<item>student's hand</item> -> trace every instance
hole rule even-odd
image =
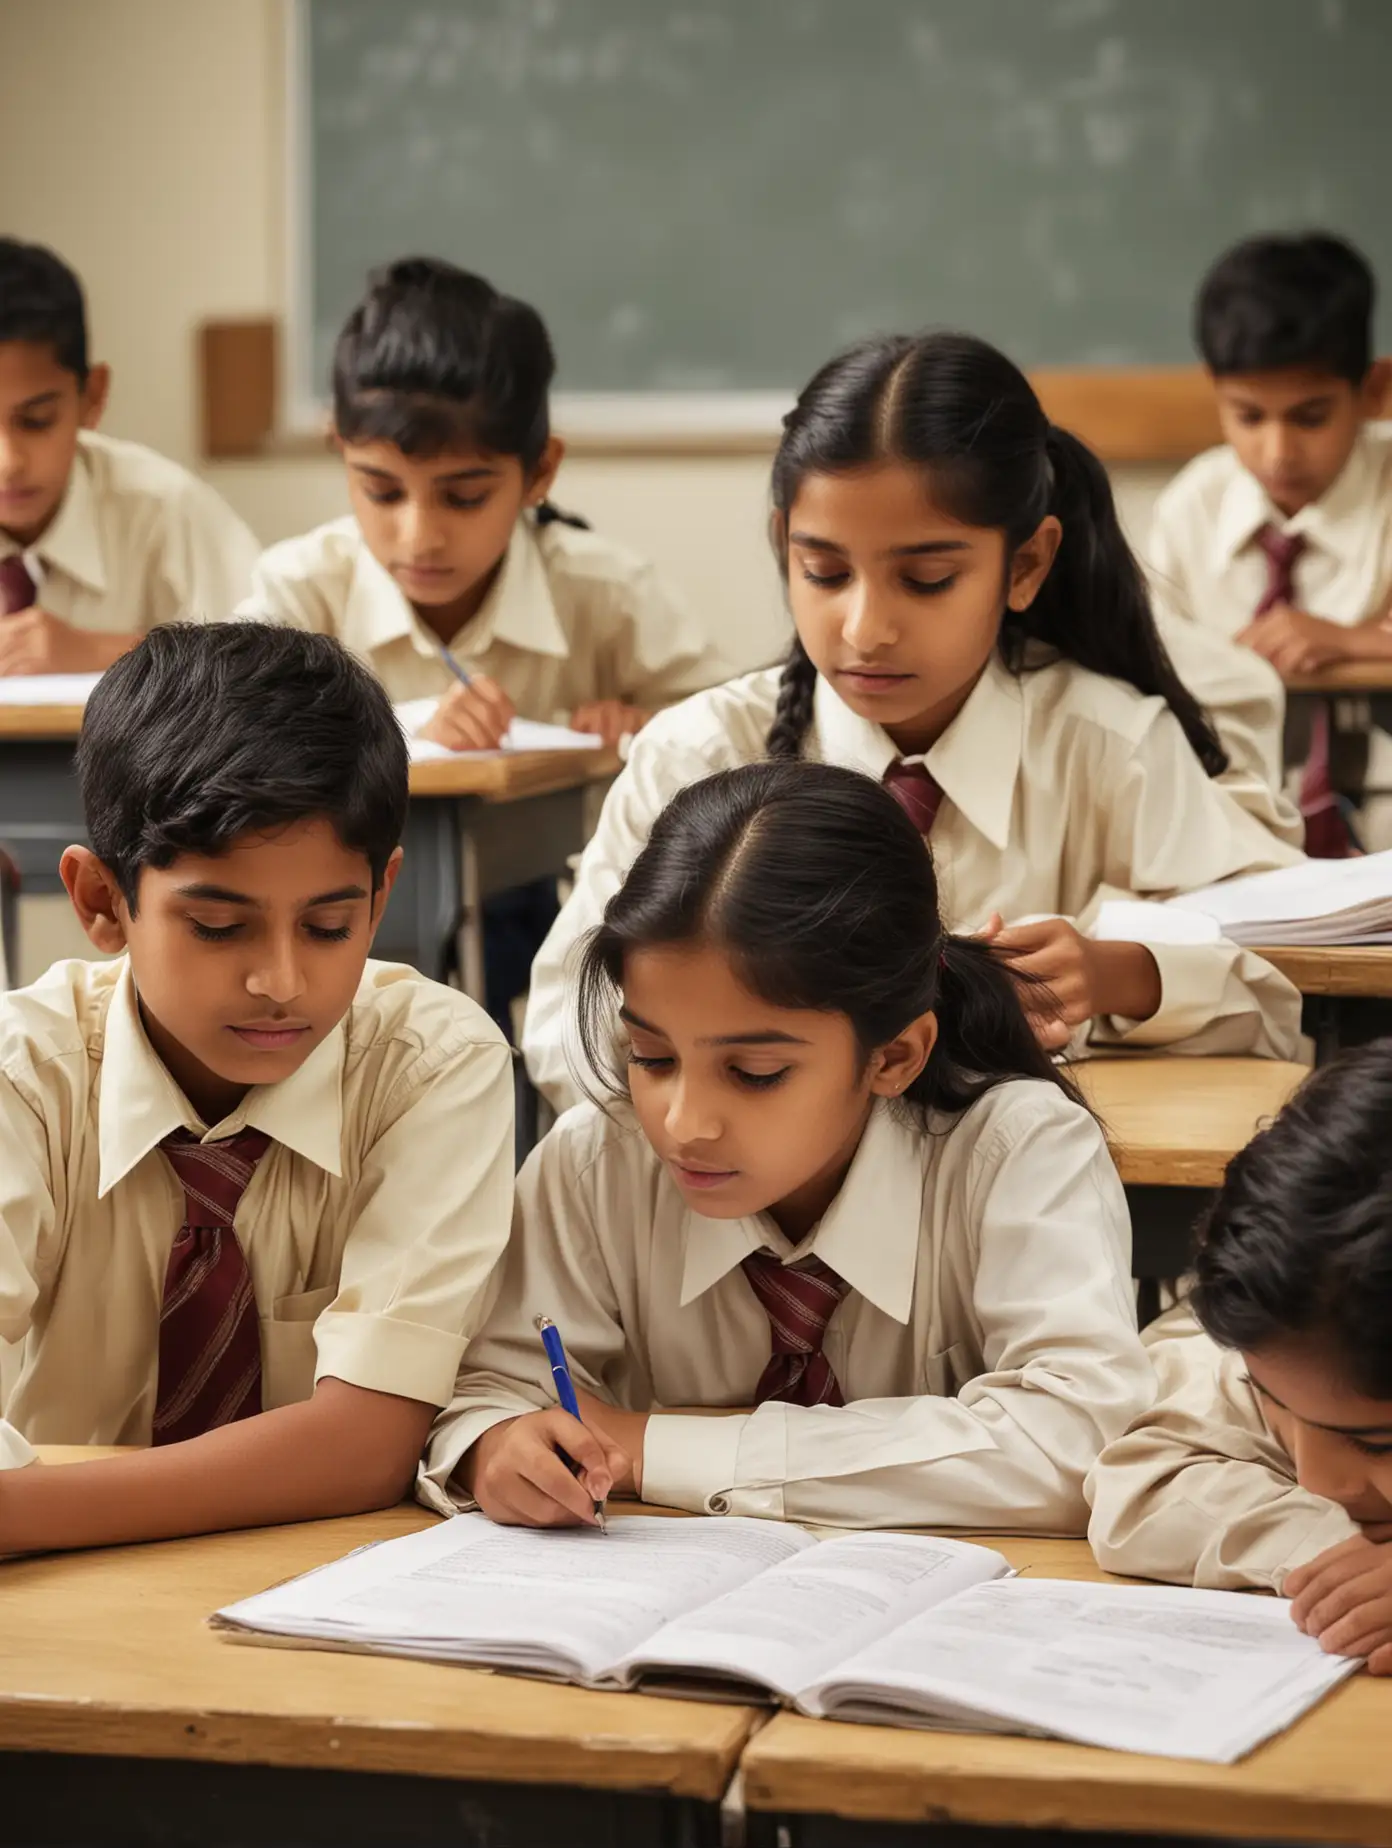
[[[1237,641],[1266,658],[1284,679],[1314,672],[1337,661],[1349,658],[1352,652],[1351,643],[1358,631],[1331,622],[1282,603],[1249,624],[1237,637]]]
[[[463,1485],[489,1517],[499,1524],[538,1527],[595,1526],[593,1503],[606,1501],[619,1479],[632,1471],[628,1458],[618,1446],[557,1408],[509,1419],[490,1428],[465,1457],[458,1473]],[[573,1475],[560,1454],[561,1450],[582,1468],[579,1478]]]
[[[486,675],[473,675],[469,685],[457,684],[446,693],[419,735],[451,750],[493,750],[499,747],[515,715],[515,706],[501,687]]]
[[[585,703],[577,707],[571,715],[570,726],[575,731],[600,737],[607,748],[615,749],[625,735],[636,735],[652,716],[648,711],[612,699]]]
[[[1292,1600],[1292,1616],[1298,1628],[1316,1639],[1326,1653],[1366,1659],[1370,1674],[1392,1676],[1392,1546],[1358,1535],[1328,1550],[1287,1575],[1284,1590]]]
[[[625,1459],[626,1469],[615,1474],[611,1493],[641,1500],[644,1444],[649,1414],[623,1411],[582,1390],[577,1390],[577,1398],[584,1423],[617,1449]]]
[[[0,677],[95,672],[102,672],[139,640],[138,636],[86,630],[77,627],[35,605],[18,614],[0,618]]]

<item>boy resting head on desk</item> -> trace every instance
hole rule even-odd
[[[178,465],[143,446],[97,434],[111,383],[110,367],[89,361],[85,307],[79,278],[50,250],[0,236],[0,676],[102,671],[154,624],[179,617],[219,615],[245,593],[259,551],[252,533],[211,488]]]
[[[1104,1450],[1087,1486],[1093,1507],[1090,1538],[1099,1562],[1109,1570],[1212,1588],[1271,1588],[1293,1599],[1294,1620],[1329,1652],[1367,1658],[1374,1674],[1392,1672],[1392,1042],[1383,1039],[1316,1071],[1268,1128],[1235,1158],[1204,1230],[1191,1309],[1154,1325],[1148,1336],[1159,1381],[1159,1401]]]
[[[104,676],[87,707],[77,758],[90,844],[65,851],[61,873],[90,940],[117,961],[59,963],[33,987],[0,997],[0,1344],[0,1464],[25,1464],[35,1443],[142,1446],[133,1456],[60,1468],[0,1469],[0,1553],[101,1544],[357,1512],[393,1502],[409,1488],[434,1411],[449,1401],[462,1350],[508,1230],[512,1188],[512,1074],[503,1038],[470,999],[367,955],[399,866],[407,797],[407,748],[386,696],[370,673],[333,640],[257,623],[157,628]]]

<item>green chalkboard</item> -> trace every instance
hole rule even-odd
[[[306,367],[322,386],[334,333],[370,266],[402,253],[443,253],[536,303],[552,328],[565,389],[585,391],[761,391],[795,386],[838,346],[872,331],[951,323],[985,334],[1026,364],[1159,363],[1189,358],[1189,308],[1198,274],[1223,245],[1254,229],[1322,224],[1355,238],[1387,277],[1392,271],[1392,0],[300,0]]]

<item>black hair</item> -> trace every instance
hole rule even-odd
[[[623,1077],[606,1054],[627,953],[661,944],[709,942],[726,952],[744,985],[773,1006],[845,1014],[866,1057],[928,1010],[937,1010],[939,1032],[929,1060],[904,1097],[924,1109],[958,1112],[994,1085],[1016,1076],[1050,1082],[1076,1100],[1078,1093],[1037,1041],[1026,1019],[1013,977],[981,940],[950,936],[942,927],[932,858],[913,823],[886,789],[859,772],[836,766],[766,761],[711,775],[683,789],[668,805],[584,949],[578,984],[579,1036],[586,1063],[614,1095],[625,1094]]]
[[[387,441],[409,456],[431,457],[469,449],[518,458],[527,473],[538,467],[550,436],[549,391],[555,370],[554,352],[543,320],[531,305],[498,292],[487,280],[441,259],[417,256],[394,262],[371,273],[366,294],[350,314],[334,347],[332,386],[336,429],[347,442]],[[547,503],[538,512],[539,524],[560,521],[584,529],[588,523]]]
[[[385,692],[373,674],[333,638],[256,621],[157,626],[104,674],[87,703],[77,749],[76,764],[90,846],[116,878],[133,913],[142,868],[170,866],[180,854],[218,855],[249,830],[268,830],[317,816],[328,817],[345,846],[367,856],[375,891],[405,828],[409,760],[404,735]]]
[[[1194,310],[1194,339],[1206,366],[1217,376],[1302,367],[1323,370],[1356,386],[1364,381],[1372,362],[1372,327],[1376,288],[1373,270],[1359,251],[1347,241],[1324,232],[1298,235],[1263,235],[1242,241],[1219,258],[1202,281]]]
[[[49,248],[8,237],[0,237],[0,342],[22,341],[51,346],[59,365],[76,376],[80,387],[86,384],[89,367],[85,304],[81,284],[75,273]]]
[[[1251,1352],[1284,1338],[1308,1334],[1327,1347],[1333,1366],[1367,1397],[1392,1401],[1392,1039],[1382,1039],[1346,1053],[1312,1074],[1269,1126],[1230,1161],[1225,1181],[1201,1228],[1192,1304],[1202,1324],[1220,1345]]]
[[[1220,775],[1228,761],[1203,710],[1177,675],[1157,631],[1144,576],[1122,533],[1105,469],[1081,440],[1050,423],[1027,379],[1009,359],[980,339],[950,331],[870,339],[842,353],[817,372],[787,416],[771,479],[777,541],[786,577],[786,522],[798,490],[808,474],[836,473],[890,458],[932,472],[934,499],[969,525],[1003,530],[1010,555],[1052,514],[1059,518],[1064,536],[1050,571],[1028,609],[1003,613],[998,647],[1011,671],[1023,671],[1030,643],[1166,700],[1209,775]],[[812,716],[815,669],[797,638],[786,661],[767,747],[772,756],[798,756]]]

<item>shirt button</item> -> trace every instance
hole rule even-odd
[[[728,1514],[730,1507],[729,1497],[720,1493],[709,1498],[707,1506],[710,1512],[717,1515]]]

